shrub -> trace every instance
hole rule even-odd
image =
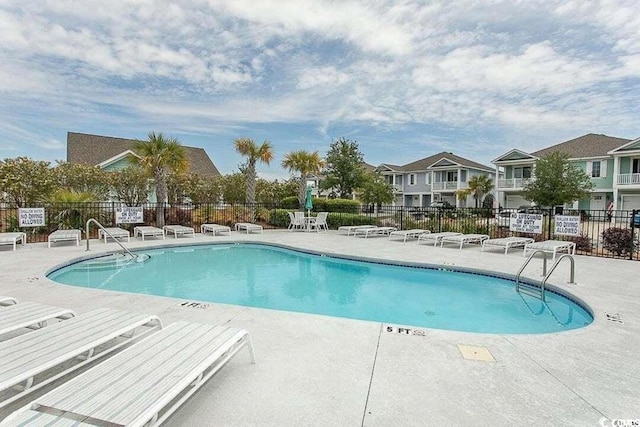
[[[612,227],[602,232],[603,248],[619,256],[627,255],[633,251],[634,246],[633,235],[630,229],[625,229]]]
[[[361,208],[361,203],[358,201],[346,199],[313,199],[314,211],[338,212],[351,213],[355,214],[359,212]]]
[[[330,228],[336,229],[340,226],[347,225],[370,225],[368,224],[376,225],[378,224],[378,220],[367,216],[347,213],[329,213],[327,218],[327,222]]]
[[[297,196],[288,196],[290,197],[286,197],[282,198],[279,205],[281,209],[298,209],[300,208]],[[314,201],[314,206],[315,208],[315,203],[316,201],[314,198],[313,203]]]
[[[583,233],[583,234],[571,238],[570,241],[574,242],[576,245],[576,250],[585,252],[589,252],[593,249],[593,245],[591,239],[588,235]]]
[[[268,223],[276,227],[288,227],[290,219],[288,214],[289,210],[285,209],[275,209],[270,211],[269,216]]]

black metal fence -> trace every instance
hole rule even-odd
[[[514,210],[503,210],[467,208],[422,208],[399,206],[354,205],[337,212],[329,212],[327,220],[330,228],[335,229],[342,225],[359,225],[370,224],[396,227],[400,229],[427,229],[433,232],[453,231],[467,234],[471,233],[486,234],[493,238],[511,236],[521,236],[532,237],[537,241],[550,239],[575,241],[578,254],[640,260],[640,211],[616,211],[609,215],[606,211],[540,210],[532,208],[526,212],[527,218],[538,227],[531,233],[512,231],[518,213]],[[194,227],[197,231],[202,223],[214,223],[232,226],[238,222],[249,222],[252,218],[266,229],[286,229],[289,223],[288,210],[277,205],[217,204],[183,205],[178,206],[150,204],[143,207],[144,225],[159,225],[156,215],[161,211],[164,215],[164,224],[177,224]],[[18,207],[0,204],[0,231],[22,231],[27,233],[27,242],[46,242],[48,234],[57,229],[75,228],[84,230],[88,218],[94,218],[105,226],[116,226],[116,208],[123,206],[116,202],[94,203],[58,203],[22,206],[26,208],[41,207],[45,212],[45,225],[38,227],[19,227]],[[559,214],[579,217],[578,235],[562,235],[556,233],[557,218]],[[122,228],[132,230],[135,224],[117,224]],[[97,237],[97,230],[91,229],[91,237]]]

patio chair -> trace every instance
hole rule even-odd
[[[417,238],[421,235],[426,233],[430,233],[430,230],[420,229],[411,229],[407,230],[397,230],[389,233],[389,240],[392,240],[392,237],[402,237],[404,242],[406,242],[407,238]]]
[[[574,256],[575,252],[576,243],[568,241],[552,240],[547,240],[545,241],[528,243],[524,247],[523,255],[526,257],[528,251],[541,250],[548,253],[552,253],[552,261],[555,261],[556,254],[560,252],[566,252]]]
[[[5,232],[0,234],[0,245],[9,244],[13,245],[13,251],[15,251],[18,243],[20,242],[24,246],[26,242],[26,233],[22,232]]]
[[[379,236],[388,235],[392,232],[398,229],[395,227],[375,227],[371,228],[365,228],[357,229],[354,234],[356,236],[362,235],[364,238],[368,238],[369,235]]]
[[[231,230],[232,229],[228,226],[224,225],[212,224],[202,224],[201,227],[201,234],[205,235],[207,231],[211,232],[213,236],[222,233],[230,234]]]
[[[52,243],[56,243],[60,241],[75,241],[77,246],[79,246],[81,238],[81,230],[75,229],[68,229],[66,230],[57,230],[52,233],[48,235],[48,247],[50,248]]]
[[[311,219],[309,223],[308,224],[308,228],[311,230],[315,229],[318,233],[321,229],[323,229],[328,232],[328,226],[327,222],[328,212],[319,212],[317,216],[315,218]]]
[[[463,233],[453,232],[442,232],[438,233],[425,233],[418,236],[417,244],[419,244],[423,241],[427,242],[432,240],[434,243],[434,247],[441,243],[441,239],[445,237],[461,235]]]
[[[143,326],[150,326],[138,336],[140,338],[162,326],[158,316],[132,313],[118,310],[103,308],[79,315],[67,320],[0,342],[0,394],[1,398],[0,407],[4,407],[29,393],[63,377],[75,370],[109,354],[125,345],[129,344],[137,329]]]
[[[4,296],[0,296],[0,306],[7,306],[15,304],[19,303],[18,302],[18,300],[16,298]]]
[[[178,236],[191,235],[191,237],[195,238],[195,231],[193,227],[184,226],[180,225],[165,225],[163,228],[167,235],[172,234],[177,240]]]
[[[356,225],[354,226],[342,226],[338,227],[338,234],[343,234],[345,231],[347,236],[349,236],[353,233],[355,236],[355,232],[360,229],[370,228],[374,228],[378,226],[372,225]]]
[[[244,231],[248,234],[251,232],[256,232],[261,233],[263,232],[263,228],[261,225],[249,223],[236,223],[235,226],[235,230],[238,231]]]
[[[19,304],[15,304],[0,309],[0,336],[12,332],[25,328],[38,329],[46,326],[49,321],[54,319],[65,320],[75,316],[75,312],[71,310],[48,305],[31,302],[26,302]]]
[[[442,248],[445,243],[454,243],[459,244],[459,249],[462,249],[464,244],[470,244],[475,243],[482,244],[483,241],[487,240],[490,236],[482,234],[460,234],[462,235],[450,236],[445,236],[440,239],[440,244]]]
[[[166,234],[164,230],[156,227],[150,226],[135,226],[134,229],[134,237],[141,237],[142,241],[144,241],[145,237],[149,236],[154,237],[158,236],[162,236],[164,241]]]
[[[290,231],[292,230],[301,229],[305,227],[304,216],[302,217],[296,216],[294,212],[287,212],[289,217],[290,222],[288,226],[288,230]]]
[[[530,238],[520,237],[506,237],[504,238],[497,238],[484,240],[482,243],[482,251],[489,247],[495,247],[504,248],[505,250],[504,254],[506,255],[509,249],[515,247],[524,247],[526,244],[534,242],[534,239]]]
[[[256,363],[249,334],[241,329],[192,323],[182,321],[169,325],[104,362],[35,400],[12,414],[5,420],[14,425],[36,424],[41,425],[74,425],[85,420],[93,425],[125,426],[157,426],[164,422],[204,384],[244,347],[248,347],[251,362]]]
[[[114,239],[114,240],[122,238],[126,238],[129,243],[130,241],[130,231],[126,230],[119,227],[106,227],[104,230],[100,228],[98,230],[98,239],[104,239],[104,243],[107,243],[107,239],[110,238]]]

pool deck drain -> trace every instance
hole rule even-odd
[[[59,285],[46,278],[44,273],[60,264],[87,255],[83,248],[65,244],[48,250],[45,244],[28,244],[14,252],[0,246],[0,294],[68,308],[81,313],[103,307],[156,314],[166,323],[182,320],[244,328],[250,332],[256,351],[257,365],[239,355],[190,398],[166,424],[173,426],[210,425],[239,426],[252,425],[279,426],[302,425],[376,426],[469,425],[599,425],[600,419],[637,419],[640,396],[640,309],[640,284],[637,279],[638,262],[580,256],[575,257],[578,287],[565,285],[569,263],[560,265],[550,284],[567,291],[590,306],[596,318],[589,327],[552,334],[481,334],[425,328],[426,337],[415,337],[399,329],[414,329],[409,325],[395,325],[392,332],[381,331],[381,323],[213,303],[207,311],[180,305],[199,301]],[[125,246],[136,250],[170,245],[249,242],[278,244],[331,255],[380,259],[390,262],[422,263],[434,266],[452,264],[471,270],[490,270],[498,274],[514,275],[523,262],[522,251],[505,254],[481,252],[479,248],[448,250],[429,246],[389,242],[387,238],[355,239],[330,233],[301,233],[265,230],[263,234],[246,235],[232,232],[230,236],[201,236],[191,239],[133,241]],[[460,343],[489,349],[496,363],[477,363],[461,358]],[[119,249],[118,244],[91,242],[92,255]],[[542,264],[534,262],[524,275],[531,280],[539,280]],[[622,315],[624,324],[607,319],[605,313]],[[438,309],[425,306],[424,311]]]
[[[496,362],[495,359],[487,348],[478,346],[465,345],[459,344],[457,347],[461,354],[464,359],[477,361],[490,362]]]

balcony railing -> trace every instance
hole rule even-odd
[[[403,192],[403,185],[401,184],[390,184],[392,187],[394,192]]]
[[[448,181],[444,182],[434,182],[433,185],[433,190],[454,190],[458,189],[458,182],[456,181]],[[467,183],[465,182],[461,182],[460,184],[460,188],[465,188],[467,187]]]
[[[618,185],[640,185],[640,173],[635,173],[631,174],[621,174],[617,175],[617,181],[616,181]]]
[[[498,189],[508,189],[510,188],[515,189],[520,189],[524,187],[528,182],[532,180],[532,178],[513,178],[509,179],[498,179]]]

